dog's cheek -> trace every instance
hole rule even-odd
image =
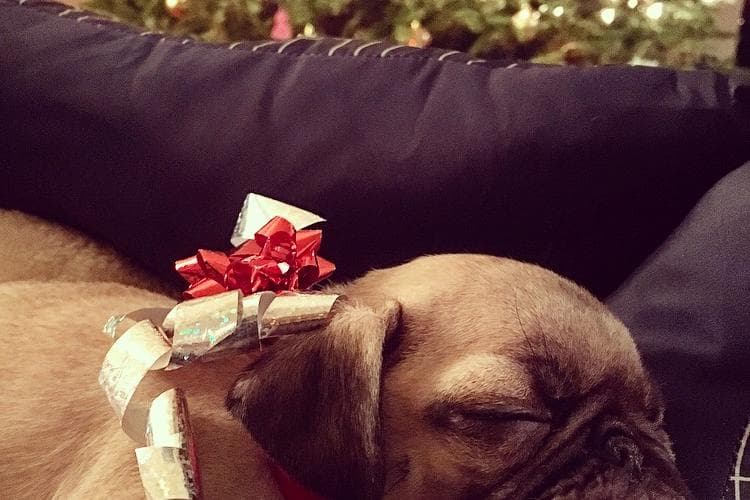
[[[466,456],[467,448],[463,442],[448,439],[445,435],[437,435],[426,426],[420,424],[418,420],[402,419],[397,421],[383,416],[383,425],[384,443],[383,448],[385,468],[384,499],[399,499],[408,498],[419,499],[428,498],[432,500],[462,498],[467,486],[477,480],[473,471],[475,463]]]

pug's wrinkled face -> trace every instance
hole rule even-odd
[[[544,269],[506,259],[474,255],[446,255],[421,258],[397,268],[375,271],[341,289],[347,295],[330,324],[318,333],[279,341],[240,376],[227,399],[227,406],[275,461],[309,488],[331,498],[545,498],[685,498],[688,494],[676,470],[668,438],[662,428],[663,406],[644,369],[629,333],[595,298],[574,284]]]

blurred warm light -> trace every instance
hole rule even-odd
[[[649,6],[646,10],[646,16],[653,20],[658,20],[663,14],[663,7],[664,7],[662,2],[655,2]]]
[[[616,16],[616,12],[614,8],[605,8],[600,11],[600,17],[603,22],[608,25],[612,24]]]

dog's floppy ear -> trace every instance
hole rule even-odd
[[[340,302],[329,325],[317,333],[284,339],[262,353],[259,359],[242,373],[227,397],[227,406],[234,416],[242,421],[254,438],[277,463],[308,488],[332,499],[355,498],[377,498],[382,495],[384,471],[381,453],[380,400],[381,373],[384,343],[397,329],[400,319],[400,305],[394,301],[384,301],[382,306],[376,308]]]

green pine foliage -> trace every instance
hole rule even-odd
[[[408,43],[415,36],[415,25],[429,33],[431,46],[466,51],[481,58],[511,58],[547,63],[590,64],[632,63],[686,67],[706,66],[719,67],[729,64],[710,55],[704,47],[706,41],[736,35],[720,32],[715,25],[712,14],[717,0],[281,0],[277,2],[266,0],[89,0],[87,7],[151,30],[168,32],[212,42],[267,39],[271,32],[274,14],[280,6],[287,10],[294,34],[356,38],[366,40],[388,39],[400,43]]]

